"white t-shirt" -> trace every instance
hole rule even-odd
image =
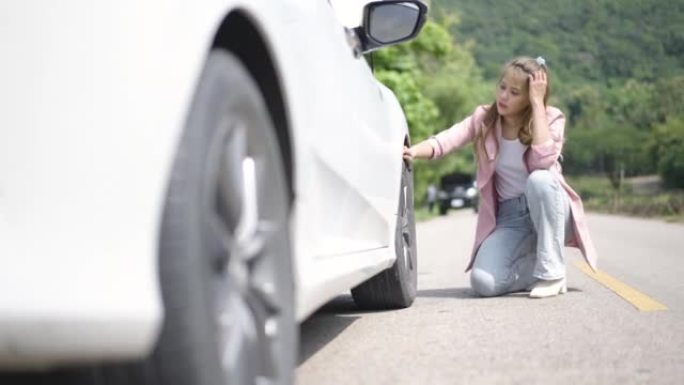
[[[510,140],[506,139],[499,135],[498,139],[499,143],[499,152],[496,163],[496,173],[495,184],[498,195],[498,200],[501,201],[517,197],[523,194],[525,191],[526,184],[529,174],[523,158],[524,154],[528,147],[520,142],[519,139]]]

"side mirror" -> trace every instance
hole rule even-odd
[[[364,8],[363,25],[355,30],[361,41],[362,52],[367,53],[376,49],[409,40],[417,36],[425,22],[428,8],[425,4],[418,0],[387,0],[368,3]]]

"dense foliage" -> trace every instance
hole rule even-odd
[[[448,25],[455,20],[448,19],[438,23],[429,20],[418,38],[408,43],[376,51],[373,55],[373,61],[376,77],[395,92],[405,112],[411,131],[411,143],[416,143],[448,127],[470,114],[483,99],[482,95],[486,94],[480,72],[475,63],[469,46],[455,43],[448,31]],[[474,158],[470,149],[465,149],[453,155],[427,165],[423,162],[417,162],[414,171],[416,195],[420,201],[423,196],[429,183],[438,183],[439,176],[458,170],[465,172],[475,172]]]
[[[517,55],[544,56],[552,71],[552,103],[565,111],[567,118],[564,170],[571,174],[605,174],[617,185],[620,175],[631,176],[658,172],[669,186],[684,187],[684,27],[684,0],[663,1],[655,0],[548,0],[542,3],[522,0],[431,0],[431,20],[417,41],[377,52],[379,78],[397,90],[409,118],[414,140],[419,140],[462,119],[477,105],[491,102],[500,67],[507,60]],[[420,186],[451,170],[472,171],[473,163],[469,151],[462,151],[452,160],[447,160],[435,169],[418,164]]]
[[[651,81],[679,73],[684,65],[684,2],[680,0],[578,0],[574,1],[558,0],[548,0],[541,2],[522,0],[499,1],[495,0],[432,0],[431,5],[431,15],[440,17],[446,13],[456,12],[461,15],[462,22],[451,29],[456,35],[477,41],[474,52],[478,62],[485,68],[487,77],[495,77],[502,62],[521,53],[546,56],[562,81],[595,81],[602,82],[608,78],[633,79]]]
[[[606,173],[615,183],[619,174],[630,176],[658,171],[669,186],[684,185],[682,179],[672,179],[684,173],[684,152],[671,140],[681,139],[684,111],[684,1],[632,0],[548,0],[542,3],[519,0],[503,2],[492,0],[433,0],[431,5],[433,16],[441,18],[456,12],[463,21],[452,26],[451,31],[458,38],[475,40],[473,52],[487,79],[495,79],[501,63],[517,55],[544,56],[553,71],[555,96],[552,100],[564,110],[568,118],[565,170],[571,173]]]

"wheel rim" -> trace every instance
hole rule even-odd
[[[253,383],[266,384],[273,383],[278,374],[276,353],[283,321],[283,304],[287,303],[284,291],[277,291],[279,270],[275,253],[283,246],[282,239],[285,228],[285,220],[276,203],[283,201],[278,188],[267,188],[278,177],[268,146],[264,146],[259,130],[239,122],[231,124],[215,148],[217,168],[210,175],[208,186],[209,195],[207,243],[210,247],[209,260],[213,301],[217,331],[219,355],[224,373],[237,383]],[[262,143],[262,145],[250,147],[250,143]],[[275,206],[265,202],[276,202]]]
[[[409,201],[411,198],[410,186],[406,180],[406,176],[404,176],[402,182],[401,206],[400,211],[402,247],[402,252],[405,266],[411,271],[414,269],[412,246],[413,241],[411,231],[410,210],[411,206]]]

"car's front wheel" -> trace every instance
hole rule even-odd
[[[165,320],[159,343],[152,358],[160,373],[161,383],[196,385],[274,383],[291,383],[295,363],[297,337],[294,316],[294,296],[288,225],[289,214],[287,188],[279,147],[266,105],[255,83],[240,61],[228,51],[218,50],[210,53],[188,122],[187,132],[182,141],[168,193],[161,238],[160,261]]]
[[[229,52],[218,50],[209,55],[188,120],[187,128],[181,141],[170,182],[162,222],[159,255],[160,276],[164,309],[164,322],[157,346],[147,359],[136,363],[99,365],[45,374],[12,375],[13,384],[155,385],[292,384],[298,340],[294,311],[294,296],[288,225],[289,209],[287,187],[279,148],[267,108],[255,83],[239,60]]]
[[[439,214],[442,215],[442,216],[447,214],[449,209],[448,203],[441,203],[439,207]]]

